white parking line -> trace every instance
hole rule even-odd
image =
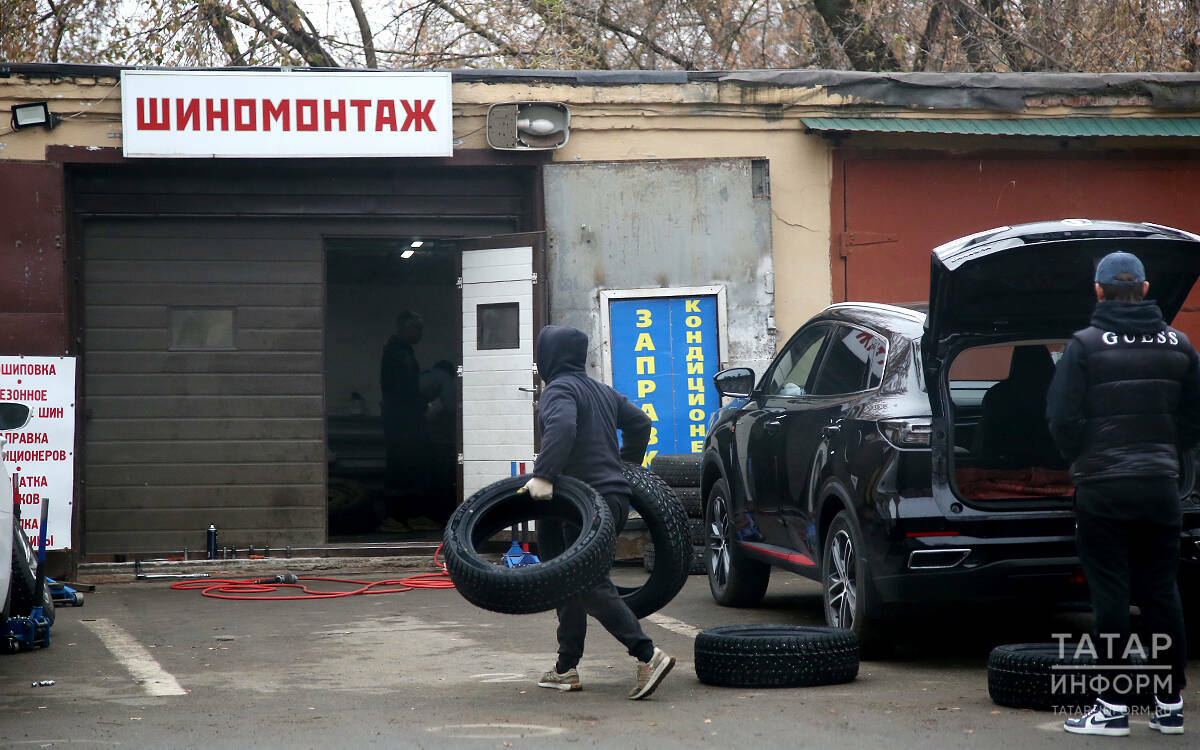
[[[656,613],[647,616],[645,619],[668,630],[694,639],[701,631],[701,629],[674,618]]]
[[[173,676],[165,670],[135,638],[119,626],[107,619],[98,619],[84,622],[100,639],[108,649],[150,696],[183,695],[187,693]]]

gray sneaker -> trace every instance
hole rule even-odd
[[[674,666],[676,659],[655,646],[652,658],[649,662],[639,662],[637,666],[635,687],[629,694],[629,699],[636,700],[649,696],[658,686]]]
[[[555,689],[562,691],[580,691],[582,687],[577,670],[575,667],[562,674],[558,673],[553,669],[544,673],[537,684],[539,687]]]

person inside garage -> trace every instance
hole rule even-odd
[[[1156,302],[1144,299],[1149,287],[1142,262],[1130,252],[1112,252],[1100,260],[1094,277],[1097,300],[1089,327],[1074,334],[1057,365],[1047,398],[1047,422],[1059,451],[1071,462],[1070,475],[1075,488],[1078,555],[1090,587],[1097,649],[1103,666],[1116,664],[1123,655],[1145,651],[1150,662],[1171,667],[1167,691],[1157,691],[1150,728],[1169,734],[1183,733],[1182,690],[1185,686],[1186,648],[1183,614],[1176,579],[1180,558],[1181,507],[1178,494],[1179,457],[1200,439],[1200,358],[1184,334],[1166,324]],[[1119,682],[1111,679],[1088,713],[1067,720],[1063,728],[1072,734],[1129,735],[1128,696],[1119,694]],[[1130,600],[1137,603],[1154,644],[1166,643],[1166,649],[1137,648],[1130,637]]]
[[[641,464],[651,435],[651,419],[621,393],[588,377],[585,371],[589,337],[581,331],[570,327],[546,326],[539,333],[535,346],[537,370],[546,385],[539,399],[538,414],[542,430],[542,447],[525,488],[535,500],[551,500],[555,478],[561,475],[576,477],[593,487],[607,501],[619,534],[627,517],[632,489],[621,473],[621,460]],[[676,659],[655,646],[607,576],[602,584],[558,609],[558,658],[554,668],[544,674],[537,684],[541,687],[570,691],[582,689],[577,670],[583,652],[588,614],[594,617],[638,659],[634,687],[628,697],[635,700],[650,696],[674,665]],[[543,521],[539,530],[541,548],[548,558],[567,548],[569,531],[561,524]],[[623,446],[618,445],[617,430],[621,431]]]
[[[386,343],[381,356],[380,379],[382,397],[381,412],[386,448],[386,470],[385,487],[388,499],[388,513],[393,522],[421,515],[420,503],[424,502],[425,486],[425,470],[423,429],[426,404],[420,388],[420,370],[413,347],[423,337],[422,317],[407,308],[397,315],[395,332]]]

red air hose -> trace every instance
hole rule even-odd
[[[182,581],[170,585],[173,590],[200,590],[203,596],[220,599],[254,601],[329,599],[359,595],[400,593],[416,589],[452,589],[454,585],[445,569],[444,564],[438,562],[439,546],[434,555],[434,564],[441,569],[439,572],[371,582],[358,580],[324,577],[298,577],[296,581],[318,581],[354,585],[354,589],[343,591],[312,590],[302,583],[264,582],[253,580],[210,579]],[[304,593],[280,594],[282,589],[296,589]]]

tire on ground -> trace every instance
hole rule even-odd
[[[707,629],[697,635],[694,650],[696,673],[701,682],[712,685],[750,688],[815,686],[842,683],[854,680],[858,673],[859,661],[857,641],[852,631],[815,626],[760,625],[733,625]]]
[[[555,482],[553,500],[536,502],[528,494],[518,492],[530,478],[519,476],[498,481],[476,492],[454,511],[444,531],[444,552],[447,571],[459,592],[470,602],[487,610],[509,614],[526,614],[554,609],[606,580],[612,564],[615,544],[614,524],[607,502],[588,485],[570,477],[560,477]],[[498,532],[526,520],[555,520],[580,527],[579,534],[562,554],[522,568],[508,568],[484,557],[478,549]]]
[[[688,454],[661,454],[655,455],[651,462],[650,469],[659,476],[670,486],[675,488],[686,487],[701,487],[701,454]]]
[[[1090,678],[1098,673],[1093,671],[1065,669],[1095,665],[1095,659],[1087,655],[1076,656],[1076,643],[1066,642],[1061,646],[1055,642],[999,645],[991,651],[988,661],[988,692],[993,702],[1008,707],[1046,711],[1061,707],[1076,707],[1091,704],[1096,695],[1089,689],[1081,688],[1073,678],[1077,675]]]
[[[703,499],[700,488],[696,487],[677,487],[672,489],[674,493],[684,508],[689,518],[701,519],[703,516]]]
[[[651,574],[640,587],[617,587],[622,597],[639,619],[658,611],[675,597],[685,584],[693,563],[694,550],[690,538],[687,514],[669,487],[654,472],[629,464],[623,464],[622,472],[632,489],[631,504],[644,521],[651,538],[650,543],[643,553],[643,564]]]

